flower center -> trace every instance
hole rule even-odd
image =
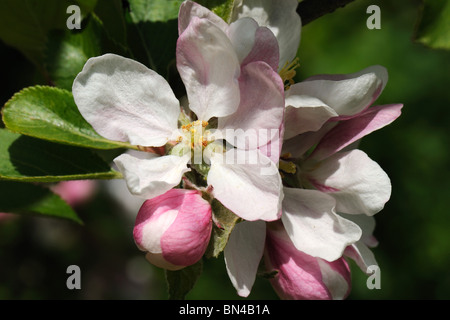
[[[179,156],[183,156],[187,154],[191,154],[191,159],[193,164],[203,164],[203,153],[206,147],[212,143],[215,139],[214,136],[207,127],[209,123],[207,121],[197,120],[182,125],[179,131],[179,135],[175,142],[175,144],[171,150],[170,154]]]
[[[294,78],[296,74],[296,70],[294,70],[300,66],[298,57],[291,62],[287,61],[283,67],[279,72],[279,74],[282,79],[285,86],[285,90],[287,90],[296,82],[292,79]]]
[[[200,120],[197,120],[192,122],[181,127],[183,135],[178,138],[177,142],[185,141],[190,144],[191,149],[201,148],[202,149],[208,145],[211,141],[209,139],[210,132],[206,128],[209,122]]]

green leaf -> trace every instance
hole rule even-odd
[[[82,224],[81,220],[70,206],[57,195],[51,192],[49,189],[42,186],[26,183],[7,181],[0,181],[0,193],[1,197],[0,206],[0,212],[14,213],[19,214],[28,214],[67,219]]]
[[[424,0],[423,5],[420,22],[415,33],[415,41],[423,44],[435,49],[450,49],[450,0]]]
[[[77,5],[79,6],[83,14],[86,14],[92,12],[96,6],[98,0],[75,0]]]
[[[127,31],[124,11],[121,0],[98,0],[98,3],[95,9],[95,14],[101,21],[104,29],[103,29],[109,39],[111,39],[115,43],[121,46],[125,51],[128,49],[127,40]]]
[[[240,218],[232,212],[226,208],[218,201],[214,199],[211,204],[212,209],[213,213],[213,219],[215,222],[213,225],[212,235],[207,249],[205,255],[208,258],[213,257],[217,258],[221,252],[225,249],[229,237],[235,225],[239,222]]]
[[[25,89],[14,95],[5,105],[2,111],[4,125],[11,131],[50,141],[84,147],[100,149],[129,148],[135,148],[129,144],[121,142],[108,140],[97,134],[81,115],[73,99],[71,92],[65,90],[52,87],[42,86],[33,86]]]
[[[82,69],[87,60],[91,57],[97,56],[101,54],[101,41],[100,43],[101,27],[100,22],[94,19],[88,19],[88,23],[81,30],[73,31],[68,29],[64,30],[57,30],[49,32],[47,44],[45,51],[45,66],[51,79],[55,85],[64,89],[71,90],[74,79]]]
[[[165,270],[166,279],[168,287],[169,295],[169,299],[174,300],[183,300],[187,294],[194,286],[197,280],[201,274],[203,267],[203,263],[200,259],[196,264],[186,267],[180,270],[175,271]]]
[[[2,10],[0,10],[0,37],[6,44],[15,48],[22,52],[27,58],[38,66],[40,66],[42,61],[48,31],[57,28],[62,29],[66,27],[66,19],[70,16],[66,14],[67,7],[71,4],[70,1],[58,0],[47,0],[44,5],[41,0],[2,0]]]
[[[230,23],[231,22],[232,12],[233,9],[235,4],[235,0],[198,0],[196,2],[208,8],[223,19],[225,22]]]
[[[179,6],[183,1],[174,0],[170,1],[164,0],[130,0],[129,29],[129,44],[136,59],[163,76],[168,77],[170,71],[170,67],[175,65],[176,42],[178,37],[178,23],[177,18]]]
[[[11,132],[5,129],[0,129],[0,180],[8,180],[21,182],[54,182],[66,180],[97,179],[108,179],[121,178],[121,174],[113,170],[98,156],[88,149],[53,143],[46,141],[37,139]]]
[[[130,13],[131,17],[134,22],[165,22],[173,19],[177,19],[180,5],[185,0],[128,0],[130,5]]]

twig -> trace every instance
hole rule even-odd
[[[300,2],[297,8],[297,12],[300,16],[302,20],[302,24],[303,26],[328,13],[330,13],[341,7],[342,7],[355,0],[305,0]]]

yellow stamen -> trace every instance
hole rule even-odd
[[[300,66],[299,61],[298,63],[299,59],[298,57],[291,62],[286,62],[279,72],[280,77],[282,78],[283,82],[285,85],[285,90],[288,90],[295,82],[293,78],[294,78],[296,74],[296,70],[294,70]]]
[[[292,162],[288,162],[281,160],[279,162],[279,169],[287,173],[291,173],[292,174],[296,173],[296,165]]]

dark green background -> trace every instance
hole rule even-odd
[[[301,66],[298,70],[298,80],[317,74],[328,73],[352,73],[374,64],[384,65],[389,70],[389,82],[376,104],[404,103],[402,116],[391,125],[363,139],[360,147],[387,172],[392,181],[393,190],[391,199],[383,211],[376,215],[377,223],[375,234],[380,244],[374,251],[381,269],[381,290],[369,290],[366,286],[366,276],[352,263],[353,288],[349,299],[450,299],[450,212],[449,208],[450,174],[449,166],[450,52],[430,49],[412,41],[419,12],[420,1],[357,0],[352,3],[303,27],[299,54]],[[76,209],[86,225],[80,226],[70,222],[25,216],[0,222],[0,299],[165,299],[167,295],[163,271],[147,264],[142,253],[138,251],[132,240],[133,216],[126,215],[100,187],[96,196],[83,206]],[[0,53],[2,84],[0,99],[2,105],[16,92],[24,87],[44,82],[30,62],[14,49],[0,43]],[[203,274],[188,299],[238,299],[227,275],[222,257],[205,261]],[[72,264],[80,265],[82,273],[82,289],[71,291],[66,288],[66,268]],[[369,30],[366,26],[366,7],[376,3],[381,9],[381,30]],[[258,278],[250,298],[255,299],[277,299],[266,279]],[[169,28],[176,28],[176,24],[169,24]]]

